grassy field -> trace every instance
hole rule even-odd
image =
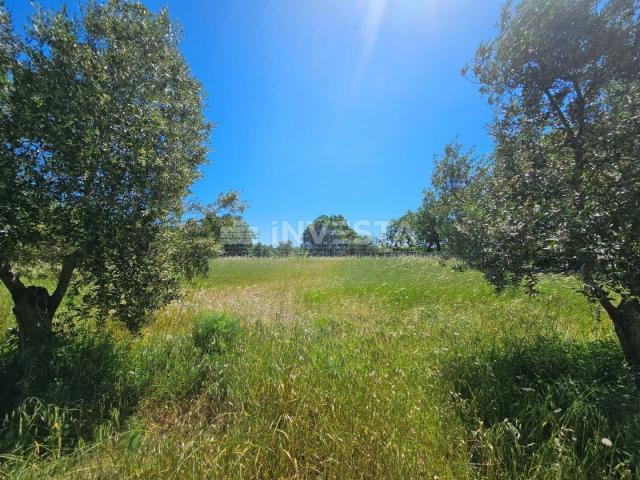
[[[192,282],[185,299],[166,308],[135,338],[113,324],[99,330],[89,322],[73,333],[51,363],[48,383],[40,381],[29,398],[9,409],[0,434],[0,478],[339,478],[637,478],[640,474],[640,395],[624,365],[608,319],[577,293],[573,279],[545,278],[535,299],[515,289],[497,296],[478,272],[459,271],[436,259],[290,259],[231,259],[214,261],[210,277]],[[8,298],[0,297],[0,314],[6,328],[11,322]],[[11,375],[10,347],[4,347],[0,374]]]

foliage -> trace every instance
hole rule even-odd
[[[409,211],[404,215],[397,219],[392,219],[388,224],[385,232],[384,239],[386,244],[393,248],[415,248],[418,244],[418,240],[416,232],[416,216],[415,212]]]
[[[8,138],[11,119],[10,115],[9,100],[12,91],[11,72],[15,66],[18,41],[13,32],[10,16],[4,5],[4,0],[0,0],[0,134],[2,139]],[[0,148],[0,197],[0,249],[4,246],[2,240],[7,233],[7,225],[16,223],[16,211],[12,208],[12,204],[4,200],[17,194],[15,180],[17,164],[6,148]]]
[[[65,8],[57,12],[39,11],[32,19],[24,40],[13,57],[8,96],[3,97],[2,112],[8,111],[8,122],[3,122],[2,156],[4,173],[0,178],[0,204],[11,214],[0,217],[0,267],[4,284],[25,303],[24,310],[40,310],[41,317],[52,317],[74,272],[77,280],[90,287],[83,290],[84,301],[100,316],[114,315],[135,328],[149,312],[175,296],[176,279],[167,246],[171,236],[168,228],[183,214],[182,200],[205,160],[210,126],[203,117],[203,96],[200,84],[192,77],[179,49],[179,29],[171,22],[166,9],[155,15],[138,2],[111,0],[105,3],[90,3],[79,18],[70,17]],[[50,295],[44,290],[26,289],[20,282],[18,268],[46,264],[62,269],[57,291]],[[27,298],[43,298],[45,306]],[[4,13],[1,31],[7,33]],[[19,326],[24,331],[27,320]]]
[[[280,242],[275,248],[275,252],[278,256],[285,257],[291,256],[294,252],[294,248],[293,243],[290,239],[286,241]]]
[[[180,224],[174,229],[173,254],[172,262],[179,270],[186,279],[191,279],[197,276],[205,276],[208,272],[211,259],[222,253],[224,249],[224,243],[223,232],[228,228],[233,226],[242,212],[246,209],[246,205],[241,201],[238,192],[232,191],[219,195],[215,203],[205,207],[195,204],[191,208],[196,215]]]
[[[438,201],[432,191],[426,190],[423,196],[423,200],[421,205],[415,213],[414,226],[416,238],[421,245],[429,251],[439,251],[442,249],[443,221],[442,215],[440,214]]]
[[[251,256],[262,257],[271,257],[276,255],[277,253],[276,249],[271,245],[262,244],[261,242],[258,242],[252,246],[251,251]]]
[[[480,237],[474,227],[478,219],[478,205],[482,206],[486,200],[488,182],[490,178],[490,166],[487,158],[477,156],[473,148],[464,152],[461,143],[453,142],[445,146],[443,157],[435,157],[435,166],[432,178],[432,190],[426,190],[422,208],[428,208],[434,218],[433,223],[440,228],[440,235],[449,252],[463,258],[469,258],[476,254],[477,244]]]
[[[640,250],[640,119],[640,6],[633,0],[594,2],[590,0],[525,0],[504,5],[498,37],[479,48],[471,69],[496,111],[492,130],[496,144],[492,194],[485,207],[487,236],[483,244],[484,254],[476,262],[499,287],[525,279],[532,287],[541,271],[577,274],[584,281],[586,294],[605,308],[613,320],[628,362],[640,364],[640,262],[637,254]]]
[[[331,255],[338,255],[351,254],[368,249],[370,242],[369,238],[359,236],[342,215],[322,215],[318,217],[304,230],[302,240],[302,247],[312,254]]]
[[[454,141],[446,145],[442,156],[434,158],[435,167],[431,179],[431,187],[425,190],[421,206],[414,212],[410,211],[398,220],[391,223],[388,233],[392,237],[398,237],[396,222],[400,222],[406,229],[404,234],[400,233],[400,239],[394,238],[392,246],[417,246],[428,251],[443,249],[449,253],[468,260],[475,258],[479,255],[482,241],[486,236],[486,229],[483,224],[485,212],[484,207],[489,191],[491,175],[491,166],[488,158],[476,156],[474,149],[465,151],[460,143]]]

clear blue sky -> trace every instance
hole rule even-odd
[[[422,191],[428,184],[434,156],[455,136],[466,145],[476,145],[481,152],[492,148],[486,128],[492,113],[474,84],[460,76],[460,68],[471,59],[479,43],[493,37],[501,3],[494,0],[149,0],[144,2],[155,10],[165,5],[184,28],[183,51],[196,77],[203,83],[208,95],[207,116],[218,124],[212,137],[211,164],[204,168],[204,177],[192,189],[199,201],[211,202],[219,192],[237,188],[250,206],[245,219],[258,229],[260,241],[271,243],[273,221],[304,222],[324,213],[341,213],[351,220],[388,220],[418,206]],[[17,26],[23,25],[32,9],[27,0],[5,0]],[[43,0],[45,7],[58,7],[63,1]],[[78,0],[69,0],[69,6],[77,6]]]

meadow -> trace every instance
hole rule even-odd
[[[185,298],[165,308],[135,337],[117,325],[96,326],[91,320],[64,327],[66,333],[49,364],[31,370],[23,368],[7,333],[0,348],[0,373],[3,383],[0,404],[5,416],[0,433],[0,479],[60,478],[88,479],[145,478],[180,479],[205,478],[418,478],[439,479],[490,478],[638,478],[640,474],[640,391],[624,363],[608,317],[577,292],[577,282],[567,277],[544,277],[534,298],[514,287],[498,295],[478,272],[462,269],[456,262],[432,258],[285,258],[281,259],[218,259],[212,263],[210,275],[187,284]],[[5,332],[13,322],[5,291],[0,298],[0,324]]]

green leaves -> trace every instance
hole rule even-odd
[[[640,110],[639,5],[633,0],[594,2],[587,0],[524,0],[505,6],[498,36],[491,42],[479,47],[472,70],[497,110],[492,129],[496,143],[495,166],[489,203],[486,208],[490,215],[488,255],[481,264],[495,282],[518,282],[542,272],[578,273],[589,286],[593,295],[605,300],[610,291],[624,298],[638,297],[640,281],[640,170],[638,166],[640,125],[636,117]]]
[[[253,232],[239,215],[248,207],[241,200],[238,193],[233,190],[219,195],[216,202],[205,207],[198,205],[191,205],[191,209],[196,215],[185,222],[178,223],[172,230],[173,237],[172,244],[172,262],[177,268],[181,275],[188,279],[208,274],[210,260],[227,250],[231,253],[234,247],[238,247],[246,252],[251,245],[254,236]]]
[[[2,106],[10,111],[11,122],[3,124],[3,144],[10,145],[0,181],[0,191],[14,214],[1,217],[2,245],[0,263],[15,267],[41,262],[57,265],[66,255],[77,257],[79,277],[92,285],[91,294],[84,298],[100,312],[112,312],[131,325],[138,325],[145,313],[173,297],[177,279],[167,256],[168,228],[183,214],[183,200],[206,158],[210,125],[203,116],[203,93],[200,85],[192,76],[178,48],[179,32],[164,10],[156,15],[137,1],[111,1],[88,4],[81,17],[70,17],[65,9],[57,12],[40,11],[34,17],[19,52],[14,52],[10,94]]]
[[[471,262],[481,255],[482,244],[486,236],[483,221],[484,210],[480,207],[485,206],[490,176],[491,166],[488,158],[477,156],[473,149],[465,151],[460,143],[452,142],[445,146],[443,156],[434,158],[435,166],[431,181],[431,188],[425,190],[422,204],[416,212],[410,212],[399,219],[400,225],[409,225],[411,232],[410,242],[429,251],[444,249],[448,252]],[[398,237],[397,232],[403,231],[396,222],[392,222],[389,232],[392,237]]]
[[[359,237],[357,233],[349,224],[345,217],[341,215],[321,215],[314,220],[303,232],[302,243],[303,248],[307,249],[311,252],[316,252],[322,255],[328,255],[352,253],[359,248],[367,249],[368,243],[366,238]]]

